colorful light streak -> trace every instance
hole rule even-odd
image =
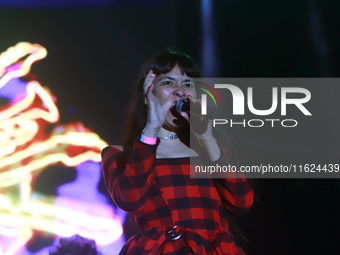
[[[0,139],[0,159],[14,152],[17,146],[23,145],[32,140],[39,130],[39,127],[35,120],[40,118],[52,123],[56,122],[59,118],[59,112],[48,92],[36,81],[32,81],[27,84],[27,92],[26,97],[8,108],[0,112]],[[22,112],[26,109],[33,103],[36,98],[37,94],[42,101],[43,104],[47,107],[48,111],[35,107],[25,112]]]
[[[33,235],[33,230],[38,230],[65,237],[77,233],[85,237],[93,239],[100,245],[108,245],[119,239],[123,232],[121,221],[114,214],[111,207],[98,204],[89,203],[85,201],[80,202],[74,201],[66,206],[61,206],[54,203],[55,197],[44,197],[37,199],[32,199],[32,183],[47,166],[54,164],[62,164],[69,167],[73,167],[88,161],[101,162],[100,150],[108,144],[80,123],[72,123],[62,126],[56,126],[50,135],[44,135],[44,126],[49,123],[56,123],[59,119],[59,112],[55,104],[54,97],[49,90],[36,81],[29,81],[26,86],[26,95],[21,95],[20,99],[0,109],[0,235],[15,238],[8,245],[0,244],[0,254],[10,255],[15,254],[22,248]],[[17,45],[0,54],[0,89],[10,81],[28,74],[34,62],[43,58],[47,55],[46,49],[40,45],[24,42]],[[77,205],[83,208],[96,208],[95,211],[78,209]],[[65,201],[71,200],[64,197]]]
[[[8,48],[7,51],[0,54],[0,77],[2,77],[0,81],[0,89],[6,84],[13,78],[17,77],[21,77],[29,73],[31,69],[31,65],[36,61],[45,58],[47,54],[47,50],[39,44],[33,44],[26,42],[19,42],[16,46]],[[10,72],[6,73],[6,69],[19,60],[28,55],[28,56],[23,62],[21,68]]]

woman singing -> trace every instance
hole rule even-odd
[[[252,207],[254,192],[245,177],[237,178],[231,173],[224,179],[200,178],[190,178],[190,161],[201,165],[210,164],[228,165],[231,158],[222,151],[213,134],[212,122],[198,116],[184,112],[178,115],[174,106],[177,101],[183,98],[195,104],[200,104],[193,78],[200,76],[199,69],[193,60],[185,54],[171,51],[166,51],[156,55],[144,64],[136,84],[129,110],[121,146],[112,146],[105,148],[102,152],[102,164],[105,180],[108,190],[116,204],[123,210],[133,213],[140,232],[127,241],[120,254],[244,254],[229,229],[228,220],[228,214],[236,215],[247,211]],[[189,122],[190,118],[197,118],[203,128],[199,133]],[[197,149],[190,148],[189,140],[190,136],[198,145]]]

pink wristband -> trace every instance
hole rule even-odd
[[[147,137],[142,134],[141,133],[141,137],[140,141],[147,144],[151,145],[155,145],[157,142],[157,137],[155,138]]]

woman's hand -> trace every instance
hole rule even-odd
[[[148,137],[157,137],[158,132],[164,123],[168,112],[173,103],[173,101],[169,98],[162,106],[153,93],[154,86],[153,81],[156,76],[151,69],[147,75],[143,86],[145,97],[145,103],[148,107],[148,112],[147,123],[142,133]]]
[[[206,116],[200,115],[200,114],[181,112],[181,115],[190,123],[190,127],[192,132],[201,146],[206,150],[209,156],[211,161],[215,161],[219,158],[221,154],[220,149],[215,138],[214,138],[212,130],[212,125],[213,121]],[[201,106],[201,101],[188,95],[188,98],[192,104]]]
[[[212,129],[212,120],[207,118],[208,117],[197,113],[193,113],[192,111],[188,114],[189,113],[183,111],[181,114],[190,124],[191,130],[195,136],[198,141],[203,142],[207,140],[209,140],[213,138]],[[194,98],[189,95],[186,99],[190,101],[190,103],[195,105],[195,109],[199,109],[201,106],[201,101],[196,98]]]

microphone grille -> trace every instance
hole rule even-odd
[[[182,111],[182,107],[184,103],[184,98],[181,98],[181,99],[177,101],[176,106],[176,111],[180,114]]]

